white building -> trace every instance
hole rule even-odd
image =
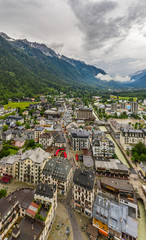
[[[83,149],[89,149],[90,147],[90,132],[83,129],[73,129],[72,131],[71,129],[70,137],[71,145],[74,151],[79,151]]]
[[[73,204],[74,209],[85,214],[86,216],[91,217],[92,217],[92,209],[94,201],[94,191],[95,177],[95,173],[92,171],[88,171],[77,169],[76,170],[73,177],[73,188],[72,192]]]
[[[45,132],[47,133],[42,133],[44,134],[40,135],[39,139],[39,143],[43,146],[44,149],[47,149],[47,147],[51,146],[53,142],[53,136],[49,133]]]
[[[57,185],[57,192],[60,194],[66,194],[72,179],[72,168],[68,159],[64,158],[56,157],[57,158],[52,158],[47,161],[44,167],[42,175],[42,179],[44,183],[55,184]]]
[[[105,135],[100,135],[99,137],[94,139],[92,143],[92,148],[93,156],[97,158],[112,158],[113,155],[115,151],[115,147],[112,141],[108,139]]]
[[[35,140],[36,141],[38,142],[39,140],[40,134],[41,136],[44,132],[44,128],[42,127],[36,127],[34,132]]]
[[[120,137],[120,144],[123,146],[124,150],[131,150],[137,143],[142,142],[145,146],[146,144],[146,129],[140,129],[136,130],[136,129],[123,128],[122,130],[121,128]]]
[[[1,158],[0,165],[1,173],[6,173],[12,176],[20,181],[24,182],[28,182],[32,183],[37,184],[42,181],[42,171],[44,166],[46,162],[50,157],[50,154],[42,149],[40,148],[38,148],[33,150],[31,149],[25,152],[21,155],[14,155],[6,157],[2,159]]]

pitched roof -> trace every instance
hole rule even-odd
[[[76,170],[73,177],[73,182],[77,185],[82,186],[80,187],[86,188],[90,190],[92,190],[94,186],[95,179],[95,175],[94,171],[89,170],[89,171],[77,169]]]
[[[60,157],[55,157],[57,158],[52,158],[47,161],[45,165],[43,170],[43,174],[47,175],[51,175],[53,178],[58,179],[65,181],[66,181],[68,175],[71,169],[72,168],[68,159]]]
[[[45,184],[41,183],[37,185],[35,192],[36,195],[40,195],[45,197],[52,198],[53,196],[53,194],[56,190],[56,185],[53,185],[49,184],[49,186],[46,182]]]

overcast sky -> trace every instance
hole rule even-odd
[[[85,61],[85,62],[102,68],[108,73],[114,75],[120,74],[124,76],[135,71],[145,69],[146,67],[146,0],[0,0],[0,32],[4,32],[14,38],[25,38],[31,41],[43,43],[52,48],[58,53],[71,57]]]

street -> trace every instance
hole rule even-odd
[[[80,227],[78,224],[77,220],[75,216],[74,211],[71,206],[72,192],[72,186],[71,186],[68,193],[67,197],[63,202],[64,205],[67,211],[71,222],[73,234],[74,240],[84,240]]]

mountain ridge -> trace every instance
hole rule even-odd
[[[0,37],[0,96],[1,98],[6,97],[10,98],[14,96],[28,96],[40,93],[44,93],[46,91],[50,88],[56,89],[60,91],[66,90],[67,92],[76,89],[84,89],[88,90],[99,89],[107,89],[102,82],[95,81],[95,76],[100,72],[105,73],[101,68],[101,70],[89,65],[84,64],[83,62],[70,59],[71,63],[63,60],[55,56],[49,56],[45,55],[42,51],[36,48],[30,46],[26,41],[16,40],[10,38],[5,36],[5,38],[1,36]],[[6,40],[6,38],[10,40]]]
[[[117,82],[112,80],[108,82],[98,79],[97,76],[100,72],[102,75],[106,75],[105,71],[92,65],[89,65],[82,61],[69,58],[63,55],[58,54],[52,49],[48,47],[44,44],[35,42],[30,42],[26,39],[19,39],[15,40],[4,33],[0,33],[0,64],[1,68],[0,73],[0,79],[2,79],[0,85],[1,89],[5,90],[5,94],[10,97],[14,95],[32,95],[40,93],[48,90],[46,89],[52,88],[63,91],[63,90],[70,91],[74,89],[91,90],[96,90],[119,89],[132,88],[134,87],[139,88],[140,84],[137,83],[141,81],[144,87],[146,87],[146,74],[141,75],[139,74],[139,78],[126,83]],[[14,83],[12,87],[8,86],[12,84],[12,78]],[[4,95],[4,91],[0,91],[1,94]],[[22,89],[22,84],[24,86]]]

